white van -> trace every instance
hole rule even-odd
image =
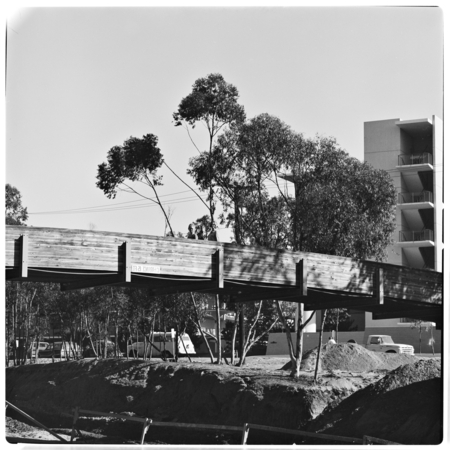
[[[153,337],[153,346],[148,340],[147,345],[147,358],[150,354],[150,348],[152,347],[152,356],[162,356],[165,350],[165,357],[169,358],[173,356],[175,349],[174,343],[175,337],[173,339],[171,332],[154,332]],[[188,334],[186,333],[179,336],[178,343],[178,351],[180,356],[189,354],[190,355],[196,354],[194,346]],[[127,345],[127,355],[131,357],[137,356],[142,358],[144,354],[144,342],[136,342],[130,345]],[[164,341],[165,343],[165,349],[164,346]]]

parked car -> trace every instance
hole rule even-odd
[[[75,357],[81,357],[82,353],[79,345],[73,342],[63,341],[65,342],[55,342],[47,346],[47,348],[39,353],[39,357],[44,358],[51,358],[52,356],[56,358],[67,359],[71,359]]]
[[[39,342],[39,347],[37,341],[35,341],[32,346],[28,351],[28,356],[31,356],[31,358],[35,358],[37,348],[39,348],[38,356],[38,357],[42,357],[41,354],[41,352],[46,350],[49,346],[50,345],[48,342],[42,341]]]
[[[152,347],[148,341],[146,355],[150,356],[150,348],[152,348],[152,356],[162,356],[168,358],[172,357],[174,352],[174,339],[169,331],[166,333],[162,332],[155,332],[153,336],[153,343]],[[186,333],[179,337],[178,342],[178,352],[180,356],[188,354],[196,354],[194,346],[188,334]],[[133,356],[143,357],[144,353],[144,342],[135,342],[130,345],[127,345],[127,353],[129,357],[135,357]]]
[[[91,347],[90,343],[84,348],[83,355],[85,357],[91,357],[100,356],[104,356],[105,340],[97,340],[92,342],[93,348]],[[116,355],[115,348],[115,343],[107,339],[106,347],[107,345],[107,357],[113,357]],[[123,355],[122,354],[118,348],[119,355]]]

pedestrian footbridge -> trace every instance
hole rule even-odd
[[[151,296],[197,291],[228,296],[224,300],[232,302],[243,302],[275,299],[303,303],[306,311],[332,308],[349,308],[372,312],[375,319],[403,317],[442,323],[443,311],[442,273],[388,264],[329,255],[281,250],[272,250],[208,241],[97,231],[16,226],[6,225],[5,260],[6,280],[59,283],[62,291],[107,285],[126,287],[147,288]]]

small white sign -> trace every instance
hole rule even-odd
[[[144,265],[133,265],[131,266],[131,270],[132,272],[145,273],[154,273],[159,274],[160,272],[160,266]]]
[[[172,327],[171,331],[171,335],[172,339],[174,339],[176,335],[175,331]]]

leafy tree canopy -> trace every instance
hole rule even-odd
[[[28,219],[28,215],[27,208],[22,206],[22,202],[21,195],[18,189],[14,187],[9,184],[6,184],[5,195],[5,223],[8,225],[25,225],[24,223]]]
[[[176,236],[170,224],[169,217],[160,200],[157,192],[156,187],[162,185],[162,176],[157,175],[157,169],[160,168],[164,161],[160,150],[157,145],[159,140],[154,134],[146,134],[142,139],[131,137],[121,146],[116,146],[110,149],[107,156],[107,163],[103,163],[98,166],[97,179],[97,187],[101,189],[108,198],[115,198],[118,190],[124,190],[135,193],[144,198],[153,202],[159,206],[164,215],[167,224],[169,228],[169,236]],[[146,196],[131,186],[127,181],[136,182],[142,182],[152,189],[157,200]]]
[[[239,95],[237,88],[231,84],[226,82],[221,74],[211,74],[206,77],[197,79],[192,88],[192,92],[187,96],[183,98],[179,105],[178,110],[172,115],[176,126],[180,126],[184,121],[194,128],[197,121],[205,121],[209,131],[214,136],[226,124],[230,125],[235,122],[242,122],[245,118],[244,108],[237,103]]]
[[[161,185],[162,176],[157,176],[157,170],[163,163],[163,158],[160,150],[157,145],[158,139],[154,134],[146,134],[142,139],[131,137],[121,146],[115,146],[108,151],[107,159],[107,163],[103,163],[98,166],[97,185],[105,194],[109,198],[115,198],[118,189],[126,180],[133,181],[143,181],[151,185],[156,186]]]
[[[189,172],[201,189],[206,190],[211,177],[225,208],[232,211],[228,218],[232,220],[239,211],[239,234],[243,244],[259,245],[271,248],[283,248],[366,259],[373,258],[382,259],[395,227],[395,189],[388,174],[350,156],[338,146],[334,138],[319,136],[308,140],[274,116],[263,114],[220,135],[211,155],[211,163],[208,156],[203,154],[191,159]],[[281,179],[287,177],[295,186],[294,192],[286,190]],[[268,188],[275,185],[278,189],[276,195]]]

